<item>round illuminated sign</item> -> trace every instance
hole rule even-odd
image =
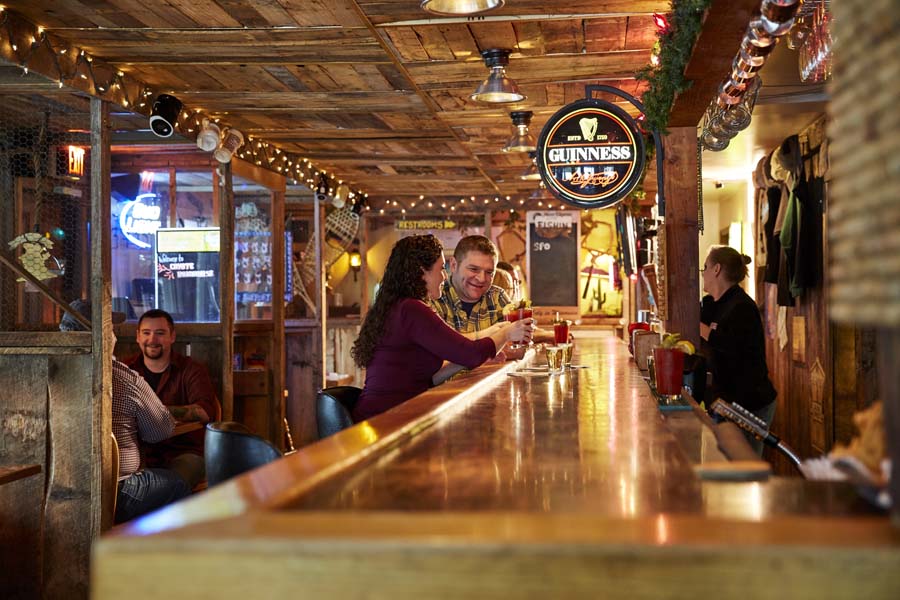
[[[543,128],[538,143],[537,163],[544,185],[561,201],[583,208],[603,208],[611,206],[623,199],[639,183],[644,167],[644,140],[634,120],[621,108],[601,100],[587,99],[572,103],[554,114]]]

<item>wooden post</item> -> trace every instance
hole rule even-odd
[[[364,321],[370,303],[369,292],[369,272],[367,262],[367,255],[369,247],[369,225],[370,221],[365,211],[360,217],[360,230],[361,230],[359,250],[361,261],[360,269],[362,278],[361,285],[360,312],[360,325]]]
[[[697,145],[696,127],[686,127],[670,128],[669,135],[664,137],[665,159],[665,235],[666,243],[665,254],[668,316],[664,324],[667,331],[677,333],[699,346],[699,271]]]
[[[285,191],[283,185],[281,189],[273,191],[271,212],[272,226],[271,258],[272,262],[272,315],[273,325],[271,361],[272,378],[273,380],[268,418],[269,426],[269,438],[278,448],[283,448],[285,436],[284,431],[285,399],[283,391],[285,387],[285,334],[284,327],[285,303],[284,299],[285,289],[285,256],[290,250],[285,247]]]
[[[234,237],[235,219],[232,168],[230,162],[219,166],[216,170],[216,177],[220,175],[224,181],[218,188],[222,196],[219,206],[220,237],[220,319],[222,346],[222,396],[221,401],[224,420],[232,420],[234,412],[233,392],[234,318],[234,299],[235,295],[234,268]]]
[[[113,525],[112,507],[101,507],[102,499],[111,497],[111,493],[103,493],[118,483],[112,467],[112,444],[110,436],[112,431],[112,358],[114,350],[111,307],[111,240],[110,173],[110,128],[109,103],[93,97],[90,102],[91,110],[91,251],[92,353],[93,360],[91,421],[92,425],[91,496],[91,530],[93,537]]]
[[[316,242],[315,250],[316,278],[316,295],[315,300],[317,316],[317,329],[314,335],[313,347],[319,360],[313,364],[313,378],[318,389],[326,387],[327,367],[326,345],[327,325],[326,277],[323,253],[325,230],[325,212],[319,199],[318,195],[314,194],[314,238]]]

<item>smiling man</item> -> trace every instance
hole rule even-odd
[[[175,325],[171,315],[164,310],[154,309],[146,312],[141,316],[136,333],[136,341],[141,353],[125,361],[128,366],[139,373],[147,382],[177,421],[198,421],[205,424],[216,417],[219,405],[209,374],[204,366],[174,351],[172,347],[176,340]],[[149,466],[165,467],[176,471],[193,487],[205,478],[204,455],[204,430],[200,429],[168,439],[162,442],[145,446],[144,456]]]
[[[453,257],[449,258],[450,270],[450,279],[444,283],[441,297],[432,303],[437,313],[449,324],[462,334],[480,332],[495,324],[504,320],[503,307],[512,301],[500,287],[492,285],[498,257],[496,246],[486,236],[474,235],[462,238],[456,246]]]

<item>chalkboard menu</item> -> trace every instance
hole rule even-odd
[[[528,282],[532,303],[536,306],[578,306],[579,239],[579,214],[574,211],[527,211],[527,246]]]

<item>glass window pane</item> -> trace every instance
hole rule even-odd
[[[217,190],[214,186],[214,171],[194,172],[179,172],[176,175],[176,222],[173,227],[203,228],[219,226],[219,211],[218,204],[215,199]]]
[[[264,320],[272,318],[272,233],[271,214],[272,194],[268,189],[238,177],[233,177],[233,184],[235,207],[235,320]]]
[[[160,227],[169,227],[169,173],[145,171],[137,173],[112,173],[111,182],[112,244],[112,285],[113,309],[125,313],[129,319],[136,319],[145,311],[156,306],[155,275],[156,232]]]

